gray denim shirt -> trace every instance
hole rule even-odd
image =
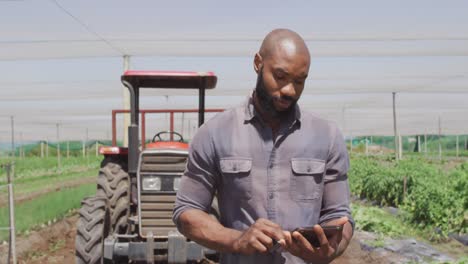
[[[244,231],[259,218],[266,218],[278,224],[285,230],[291,231],[298,227],[306,227],[344,216],[348,217],[354,226],[349,205],[350,196],[347,175],[349,159],[343,137],[335,124],[315,116],[309,112],[303,111],[297,106],[287,121],[282,123],[277,136],[274,140],[271,128],[265,125],[253,106],[251,96],[244,105],[218,114],[200,128],[191,143],[188,162],[177,196],[173,219],[176,224],[181,213],[188,209],[198,209],[208,212],[215,194],[217,195],[220,213],[220,222],[226,227]],[[220,263],[253,263],[257,264],[284,263],[305,263],[287,252],[280,253],[257,254],[249,256],[237,254],[222,254]]]

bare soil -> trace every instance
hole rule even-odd
[[[76,232],[75,224],[78,218],[77,213],[58,222],[38,231],[34,231],[28,236],[17,239],[17,245],[16,249],[18,258],[20,264],[27,263],[31,264],[46,263],[54,264],[57,263],[75,263],[74,254],[74,240]],[[376,251],[367,251],[361,247],[360,239],[362,238],[361,233],[357,231],[346,252],[339,258],[332,263],[337,264],[359,264],[364,263],[375,264],[398,263],[401,258],[398,254],[389,252],[382,254]],[[5,262],[7,254],[7,245],[0,245],[0,264]]]

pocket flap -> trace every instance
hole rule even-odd
[[[220,160],[220,168],[222,172],[227,173],[233,173],[248,172],[251,170],[252,164],[252,160],[247,158],[225,158]]]
[[[321,174],[324,172],[325,168],[325,161],[320,160],[302,159],[293,159],[291,160],[292,170],[297,174]]]

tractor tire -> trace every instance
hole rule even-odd
[[[130,212],[130,178],[128,173],[126,170],[127,165],[116,160],[107,158],[102,162],[97,183],[97,191],[96,196],[107,198],[110,209],[111,221],[111,226],[113,231],[118,234],[124,234],[127,232],[128,224],[127,220]]]
[[[79,217],[77,225],[77,232],[75,242],[75,248],[76,264],[92,264],[103,263],[103,253],[104,239],[110,234],[110,219],[109,210],[106,199],[99,197],[90,197],[83,199],[81,208],[79,212]]]

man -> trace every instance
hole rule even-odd
[[[349,206],[349,190],[347,176],[349,161],[343,138],[336,125],[299,109],[296,103],[302,93],[309,69],[310,55],[304,40],[295,32],[285,29],[277,29],[267,35],[254,59],[254,68],[258,75],[255,91],[243,106],[220,113],[200,128],[191,144],[187,168],[181,182],[173,217],[181,233],[198,243],[221,252],[221,263],[328,263],[345,250],[352,236],[353,230]],[[320,248],[314,248],[299,232],[290,232],[298,227],[312,226],[320,241]],[[343,225],[343,231],[328,239],[319,225]],[[208,214],[212,200],[217,195],[220,217],[220,223]],[[282,247],[276,251],[278,242]]]

